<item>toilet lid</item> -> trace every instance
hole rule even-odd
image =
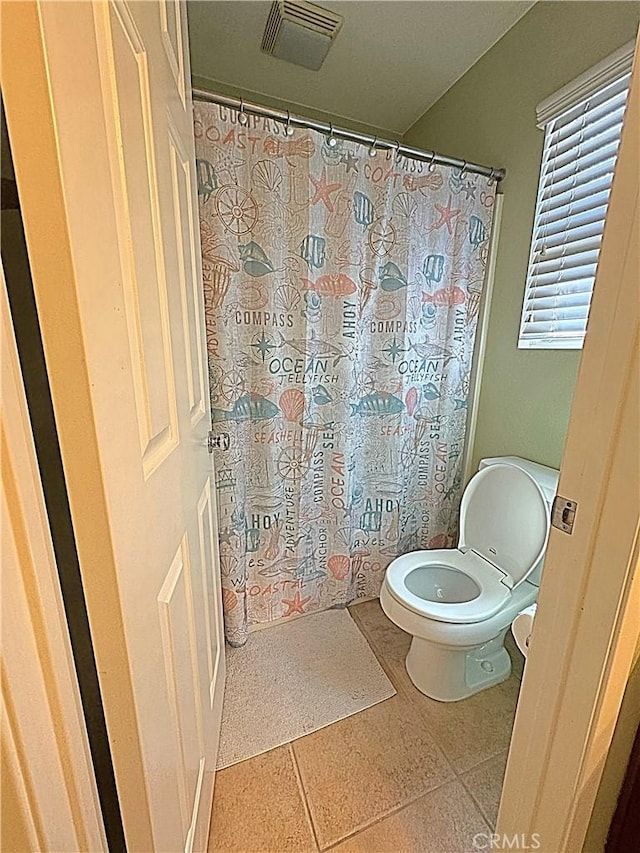
[[[541,489],[532,477],[522,469],[506,464],[496,463],[476,473],[465,490],[461,504],[459,548],[470,548],[507,574],[509,586],[514,587],[526,579],[544,553],[550,526],[549,508]]]

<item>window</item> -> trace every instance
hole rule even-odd
[[[538,126],[545,129],[545,138],[519,338],[518,348],[582,349],[606,213],[631,74],[634,43],[630,43],[538,106],[537,112]]]

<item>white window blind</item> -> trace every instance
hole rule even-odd
[[[545,139],[519,339],[519,348],[580,349],[583,344],[610,191],[619,143],[631,73],[631,54],[620,59],[623,49],[610,59],[579,79],[540,106],[538,112],[544,116]],[[573,104],[566,104],[574,91]]]

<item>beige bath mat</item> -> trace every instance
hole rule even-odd
[[[363,710],[395,694],[395,690],[378,663],[372,651],[347,610],[334,610],[308,616],[283,624],[266,628],[251,634],[246,645],[240,649],[226,648],[227,670],[218,770],[269,750]]]

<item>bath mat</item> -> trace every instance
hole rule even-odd
[[[377,661],[371,649],[347,610],[330,610],[251,633],[245,646],[239,649],[227,648],[226,656],[227,670],[220,744],[217,767],[221,769],[272,749],[365,709],[394,695],[395,690]]]

